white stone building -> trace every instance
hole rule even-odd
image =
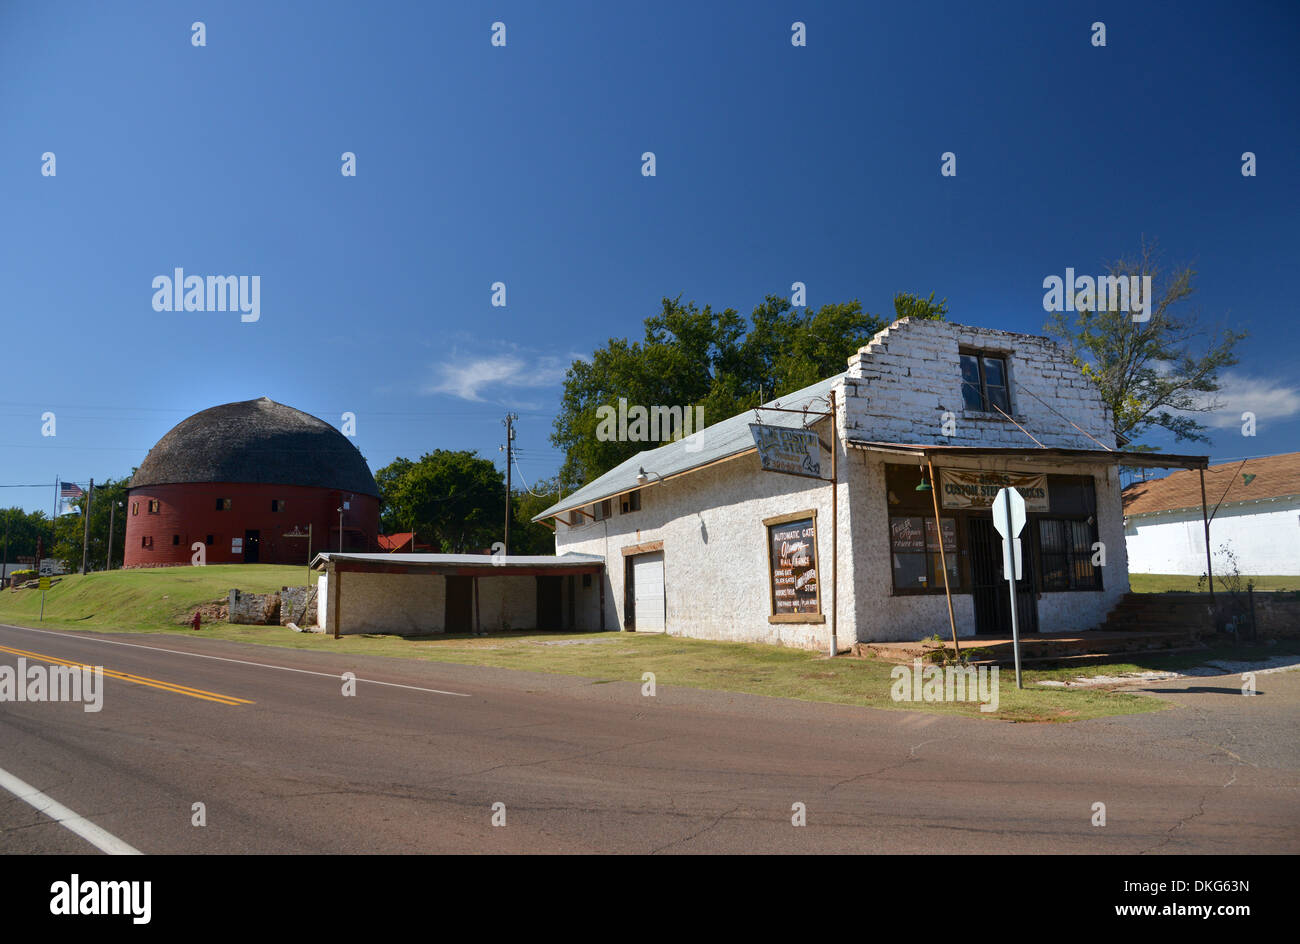
[[[927,320],[902,319],[879,333],[849,361],[847,370],[750,413],[729,418],[687,438],[639,453],[549,508],[536,519],[555,522],[557,552],[591,555],[605,560],[607,626],[715,639],[768,642],[808,648],[846,648],[856,641],[903,640],[950,634],[949,599],[958,636],[1010,634],[1010,601],[989,505],[999,486],[1014,485],[1028,498],[1028,522],[1021,540],[1026,563],[1018,593],[1021,632],[1075,632],[1097,627],[1128,587],[1118,464],[1153,464],[1145,457],[1117,452],[1108,411],[1091,382],[1046,338]],[[820,479],[763,470],[750,423],[815,430],[822,443]],[[1160,465],[1204,467],[1204,458],[1165,456]],[[825,416],[834,402],[835,430]],[[942,526],[934,527],[936,498]],[[1093,565],[1104,548],[1104,566]]]
[[[606,585],[603,558],[574,554],[555,556],[519,556],[467,554],[321,552],[310,565],[317,573],[317,631],[337,636],[364,633],[415,635],[439,633],[470,634],[524,630],[557,630],[596,631],[604,629],[602,603]]]
[[[1213,572],[1219,575],[1235,566],[1241,575],[1300,575],[1300,452],[1209,466],[1203,474],[1210,511],[1210,542]],[[1202,517],[1200,478],[1185,469],[1160,479],[1131,483],[1123,493],[1129,570],[1134,573],[1201,575],[1207,572],[1205,533]]]

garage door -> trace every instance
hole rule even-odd
[[[634,629],[639,632],[664,632],[665,626],[663,552],[633,556],[632,562]]]

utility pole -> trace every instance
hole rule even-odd
[[[3,587],[4,581],[7,574],[9,532],[9,528],[11,513],[11,509],[5,509],[5,527],[4,550],[3,562],[0,566],[0,587]]]
[[[89,488],[86,494],[86,499],[83,511],[83,554],[81,570],[81,574],[84,575],[88,573],[88,550],[89,526],[91,505],[93,498],[94,482],[92,477],[89,483]]]
[[[503,548],[504,554],[509,555],[509,536],[511,513],[512,470],[514,433],[513,422],[518,419],[517,414],[508,413],[503,421],[507,431],[506,442],[504,448],[506,455],[506,486]]]
[[[106,557],[106,570],[111,571],[111,560],[113,545],[114,524],[115,508],[124,505],[119,501],[116,502],[110,501],[110,523],[108,535],[108,549]]]

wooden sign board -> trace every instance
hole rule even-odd
[[[1004,488],[1015,488],[1024,499],[1027,511],[1041,513],[1049,511],[1049,497],[1046,473],[1023,473],[952,469],[940,469],[941,502],[944,509],[990,509],[999,491]]]
[[[773,615],[815,614],[820,612],[816,551],[816,525],[811,516],[769,526],[769,551],[771,588]]]
[[[815,430],[756,424],[750,424],[749,428],[754,439],[763,470],[822,479],[820,442]]]

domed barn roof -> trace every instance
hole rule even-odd
[[[188,417],[168,432],[150,451],[131,479],[131,487],[183,483],[254,483],[320,487],[377,496],[379,490],[364,458],[348,438],[327,423],[304,412],[264,398],[216,406]]]

